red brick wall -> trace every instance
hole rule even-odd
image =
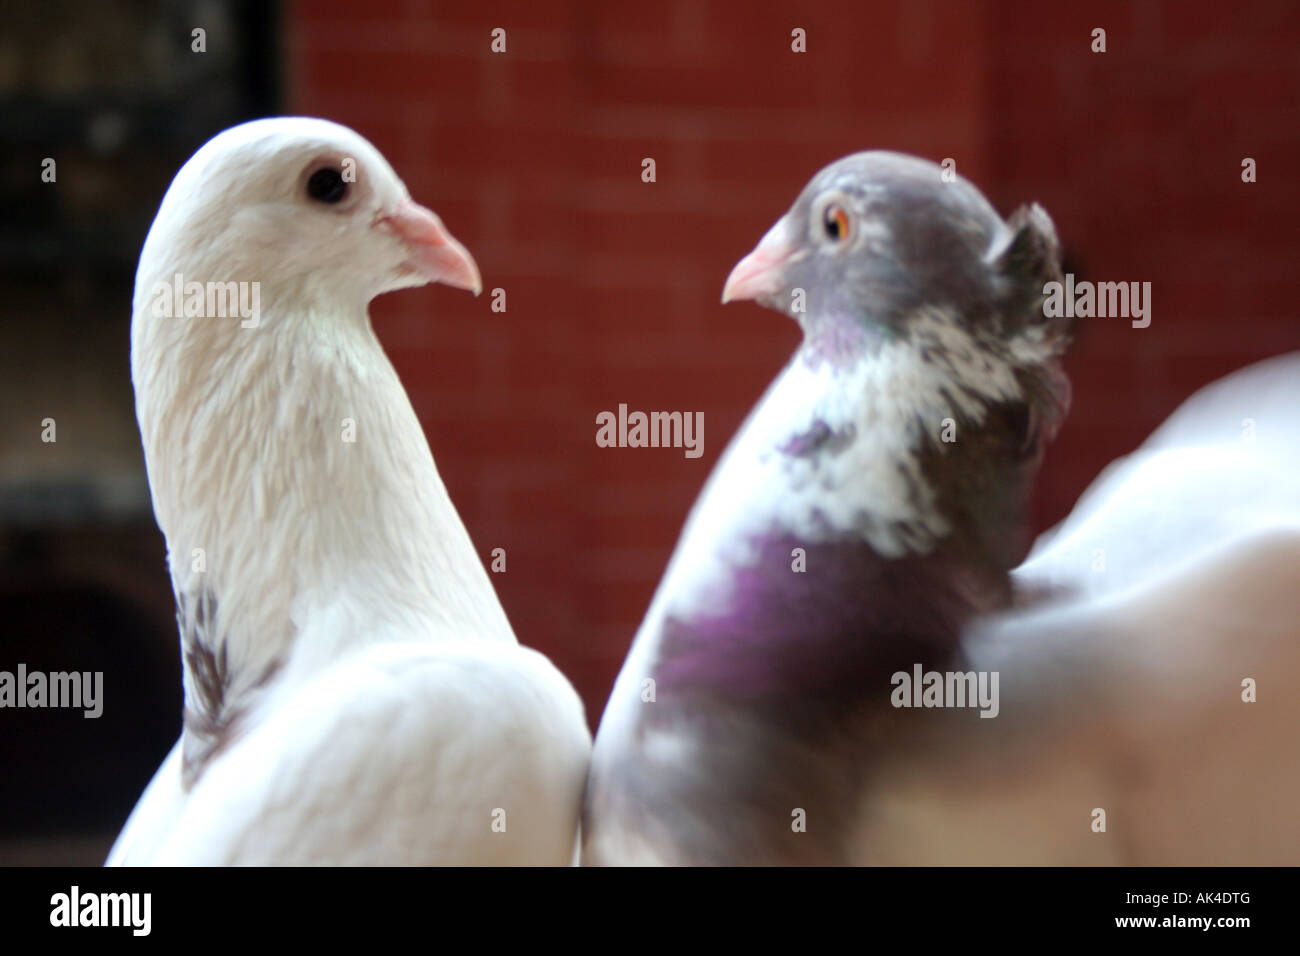
[[[1300,7],[1287,3],[1105,3],[1086,12],[1035,2],[758,4],[731,1],[362,4],[339,1],[291,4],[285,19],[291,109],[354,125],[386,153],[417,199],[434,208],[477,258],[487,287],[506,289],[508,311],[442,287],[392,295],[375,303],[376,327],[408,387],[445,480],[482,554],[504,546],[509,568],[494,581],[522,641],[547,652],[582,691],[594,722],[695,495],[734,429],[797,342],[794,324],[750,304],[719,305],[722,280],[821,165],[855,149],[884,147],[955,160],[1004,212],[1035,198],[1054,215],[1076,274],[1100,280],[1152,281],[1153,324],[1137,331],[1124,320],[1085,320],[1070,363],[1075,409],[1047,463],[1035,511],[1042,528],[1058,519],[1104,463],[1132,448],[1192,389],[1248,361],[1300,346],[1291,292],[1299,244],[1295,154],[1300,145]],[[705,456],[691,461],[672,449],[601,450],[594,442],[596,412],[628,407],[704,412]],[[1258,160],[1259,183],[1241,183],[1242,157]],[[507,53],[489,53],[491,29],[507,29]],[[790,52],[791,28],[806,29],[808,53]],[[1107,53],[1090,52],[1092,28],[1107,29]],[[657,183],[641,182],[641,158],[656,159]]]

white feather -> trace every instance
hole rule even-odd
[[[264,701],[241,742],[213,761],[188,795],[180,790],[178,752],[165,762],[113,851],[109,864],[192,865],[446,865],[562,865],[572,858],[589,742],[581,707],[569,684],[539,653],[512,646],[460,643],[435,644],[381,643],[356,651],[302,682],[282,681]]]
[[[1060,527],[1042,537],[1015,576],[1020,583],[1056,586],[1060,599],[978,622],[964,640],[969,668],[1001,673],[1001,712],[996,720],[918,720],[917,739],[894,749],[864,795],[855,845],[860,863],[1118,863],[1144,865],[1295,864],[1300,843],[1300,762],[1293,731],[1300,719],[1300,697],[1291,690],[1300,677],[1300,496],[1300,352],[1246,368],[1196,393],[1133,454],[1112,464],[1092,485]],[[1244,679],[1256,681],[1257,700],[1243,701]],[[1092,830],[1096,809],[1107,812],[1106,832]]]
[[[179,749],[163,764],[120,837],[109,863],[570,862],[590,736],[574,689],[542,656],[519,647],[475,549],[444,488],[410,402],[371,328],[365,305],[376,293],[413,284],[398,241],[371,228],[374,218],[407,197],[406,190],[376,150],[350,130],[320,120],[288,119],[245,124],[214,139],[180,170],[143,249],[137,279],[131,355],[138,413],[157,517],[167,538],[171,573],[178,596],[208,592],[218,598],[210,629],[226,651],[230,697],[241,714],[236,731],[187,793],[181,786]],[[263,314],[256,329],[233,320],[157,317],[150,311],[149,289],[179,272],[189,281],[259,281]],[[296,193],[302,169],[321,153],[355,160],[362,205],[354,215],[324,218]],[[492,831],[494,807],[506,810],[506,833]],[[355,441],[344,441],[345,419],[355,424]]]
[[[1124,587],[1197,557],[1244,535],[1300,523],[1300,423],[1292,413],[1300,404],[1300,352],[1254,365],[1206,387],[1185,402],[1137,451],[1112,463],[1083,494],[1068,518],[1039,539],[1015,577],[1022,584],[1072,589],[1082,594],[1098,594]]]
[[[873,766],[852,845],[858,862],[878,864],[967,864],[1294,865],[1300,843],[1300,819],[1294,811],[1300,784],[1294,729],[1300,719],[1300,697],[1292,691],[1300,672],[1300,604],[1295,585],[1300,567],[1300,526],[1278,526],[1266,532],[1245,534],[1175,568],[1113,593],[987,620],[973,629],[966,642],[969,668],[1000,672],[1001,713],[992,721],[916,711],[913,736],[894,741],[885,760]],[[1245,678],[1257,681],[1257,701],[1242,700]],[[1098,810],[1105,811],[1105,831],[1094,830]]]

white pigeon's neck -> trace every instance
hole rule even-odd
[[[315,667],[364,642],[393,639],[514,641],[513,634],[472,543],[442,484],[418,420],[365,315],[343,316],[309,312],[286,316],[265,313],[258,329],[240,329],[237,320],[156,318],[138,314],[133,329],[133,367],[138,411],[157,517],[167,538],[173,585],[183,606],[199,607],[203,595],[213,610],[202,628],[208,654],[221,655],[227,696],[250,690],[280,666]],[[215,323],[198,334],[181,323]]]

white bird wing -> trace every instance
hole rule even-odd
[[[971,711],[917,714],[916,737],[891,748],[864,797],[859,845],[863,862],[1232,864],[1295,863],[1300,855],[1300,749],[1293,734],[1300,721],[1300,524],[1300,352],[1253,365],[1201,390],[1181,406],[1137,451],[1106,468],[1059,527],[1041,537],[1014,577],[1029,593],[1056,592],[1057,599],[975,623],[963,642],[969,669],[999,673],[1000,714],[988,720]],[[1243,701],[1243,680],[1257,681],[1257,702]],[[1092,830],[1098,808],[1107,812],[1106,833]]]
[[[1202,388],[1184,402],[1144,443],[1145,448],[1234,443],[1253,433],[1261,444],[1275,444],[1281,448],[1288,447],[1291,455],[1300,455],[1300,423],[1296,422],[1295,411],[1300,405],[1300,352],[1291,352],[1261,361],[1239,370]]]
[[[1027,560],[1013,574],[1017,584],[1029,591],[1061,589],[1096,595],[1127,587],[1198,554],[1205,555],[1244,535],[1300,522],[1300,365],[1300,353],[1291,353],[1250,366],[1200,390],[1183,404],[1137,451],[1110,464],[1085,492],[1061,525],[1039,537]]]
[[[543,655],[522,647],[492,643],[422,644],[374,644],[341,660],[259,711],[248,730],[209,765],[188,795],[181,792],[178,749],[164,763],[113,849],[109,864],[197,865],[568,864],[573,859],[590,737],[577,693]]]
[[[970,710],[919,712],[916,736],[893,746],[863,798],[859,845],[863,862],[888,863],[1294,864],[1300,856],[1300,748],[1294,733],[1300,722],[1300,551],[1300,525],[1243,537],[1125,591],[986,620],[965,641],[970,669],[999,672],[1000,714],[989,720]],[[1256,702],[1243,700],[1245,679],[1256,681]],[[1105,811],[1105,832],[1094,832],[1098,808]]]

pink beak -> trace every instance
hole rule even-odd
[[[403,241],[409,252],[408,266],[431,282],[439,282],[458,288],[470,290],[477,296],[482,287],[479,271],[474,260],[466,248],[449,233],[438,216],[428,209],[407,198],[399,203],[393,213],[377,218],[376,224],[389,228]]]
[[[783,285],[783,267],[796,249],[787,238],[785,221],[781,220],[769,230],[755,249],[736,264],[726,282],[722,296],[722,303],[741,300],[761,300],[779,293]]]

